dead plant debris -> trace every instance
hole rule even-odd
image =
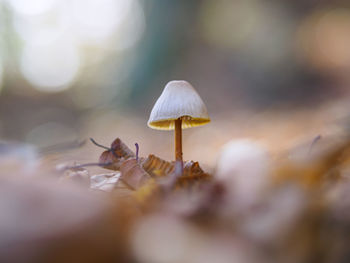
[[[135,153],[117,137],[108,148],[91,141],[104,149],[97,163],[64,166],[59,169],[59,181],[52,179],[47,183],[42,177],[23,180],[2,178],[4,189],[11,189],[8,195],[4,191],[0,203],[2,218],[9,213],[16,217],[1,220],[0,231],[3,244],[12,244],[13,250],[7,251],[0,246],[0,256],[1,262],[48,262],[68,262],[78,258],[86,262],[277,262],[345,262],[349,259],[350,227],[350,183],[349,178],[350,140],[345,140],[316,154],[319,136],[306,148],[308,159],[304,162],[296,161],[292,158],[278,158],[274,161],[260,145],[248,140],[231,142],[223,149],[218,166],[213,174],[206,173],[196,161],[184,161],[182,176],[177,176],[175,172],[175,162],[169,162],[151,154],[146,157],[138,156],[138,145]],[[103,174],[90,174],[90,165],[98,165],[107,170]],[[32,210],[25,211],[20,208],[27,202]],[[15,221],[22,222],[19,229],[14,228]],[[35,244],[24,250],[22,244]],[[53,207],[57,208],[57,216],[52,216]],[[20,251],[26,258],[18,255],[15,251]]]

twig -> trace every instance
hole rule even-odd
[[[319,135],[315,137],[310,145],[308,153],[308,155],[310,155],[313,148],[318,141],[322,138],[321,135]]]
[[[111,151],[111,148],[109,148],[98,143],[92,138],[90,138],[90,141],[97,146],[107,150]]]
[[[138,143],[135,143],[136,151],[136,161],[138,161],[139,155],[139,147]]]
[[[68,166],[63,168],[63,171],[71,169],[77,169],[86,167],[91,166],[101,166],[99,167],[107,166],[113,164],[113,162],[108,162],[106,163],[89,163],[78,165]]]
[[[106,150],[111,152],[114,156],[115,157],[118,159],[121,157],[119,156],[115,153],[115,152],[113,148],[109,148],[96,142],[93,138],[90,138],[90,141],[97,146],[102,148]]]

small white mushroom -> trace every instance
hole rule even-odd
[[[206,124],[210,121],[205,104],[189,82],[182,80],[175,80],[169,82],[164,89],[161,95],[156,102],[151,112],[148,124],[150,128],[161,130],[175,130],[175,158],[177,163],[181,163],[181,174],[182,172],[182,129],[198,126]]]
[[[153,108],[147,125],[151,128],[161,130],[174,130],[175,124],[175,120],[181,119],[182,123],[181,127],[184,129],[206,124],[210,121],[205,104],[191,84],[183,80],[176,80],[168,82],[161,95],[156,102]]]

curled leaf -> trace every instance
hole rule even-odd
[[[175,169],[175,162],[169,162],[162,159],[152,154],[150,154],[147,158],[142,161],[142,165],[145,171],[149,173],[152,177],[166,176],[174,173]],[[200,176],[198,177],[205,175],[204,171],[200,167],[198,162],[190,161],[184,162],[184,164],[183,177],[193,177]]]
[[[174,171],[174,164],[164,160],[152,154],[150,154],[147,158],[142,161],[142,166],[146,172],[147,171],[151,176],[157,177],[158,176],[165,176],[173,173]]]
[[[111,145],[111,146],[110,150],[107,150],[102,153],[99,159],[99,162],[109,164],[103,167],[112,170],[120,170],[120,165],[121,167],[122,162],[130,158],[134,158],[135,154],[118,138],[116,139],[115,139]]]
[[[129,159],[121,163],[120,169],[121,173],[121,178],[125,184],[126,184],[133,189],[137,189],[144,185],[149,179],[151,179],[150,175],[143,169],[136,159]]]

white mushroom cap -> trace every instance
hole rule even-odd
[[[182,80],[176,80],[168,82],[161,95],[156,102],[153,108],[147,125],[151,128],[161,130],[174,130],[174,120],[182,117],[182,129],[206,124],[210,121],[205,104],[189,82]]]

